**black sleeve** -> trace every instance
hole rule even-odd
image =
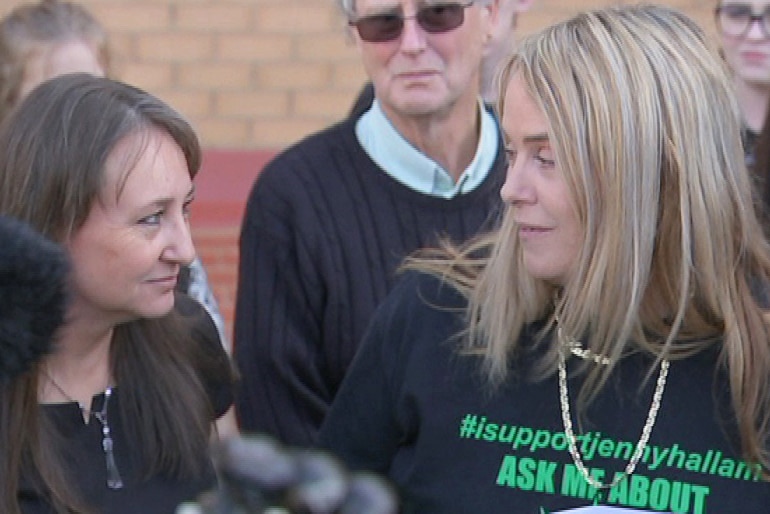
[[[316,231],[316,226],[307,226],[298,218],[305,195],[313,193],[304,187],[287,192],[286,176],[295,163],[282,159],[272,163],[262,172],[248,201],[240,236],[240,257],[234,329],[233,355],[242,378],[236,396],[236,414],[241,431],[267,433],[293,446],[309,446],[315,442],[318,428],[328,408],[332,395],[324,361],[322,327],[326,299],[324,279],[318,263],[323,257],[309,247],[304,234]]]
[[[337,456],[353,470],[366,470],[388,475],[398,452],[407,452],[419,437],[426,409],[434,408],[430,399],[433,388],[441,388],[456,358],[457,335],[463,330],[466,300],[454,287],[429,274],[410,272],[402,277],[377,310],[319,433],[319,446]]]
[[[189,289],[190,282],[191,276],[191,271],[189,266],[182,266],[179,273],[176,287],[176,291],[186,293]]]
[[[398,386],[406,363],[400,359],[400,341],[392,328],[403,326],[398,309],[400,294],[397,288],[377,311],[357,353],[320,429],[318,445],[338,457],[352,470],[366,470],[386,474],[407,429],[399,422],[398,408]]]
[[[216,418],[220,417],[233,405],[235,373],[231,360],[222,346],[216,326],[205,308],[185,293],[176,292],[175,310],[190,322],[193,337],[196,344],[194,348],[196,352],[194,356],[201,379],[208,396]]]

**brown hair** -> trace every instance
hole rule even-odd
[[[53,240],[62,241],[81,227],[103,187],[105,163],[116,145],[130,136],[158,129],[168,134],[183,151],[191,177],[197,173],[202,158],[199,142],[191,126],[172,108],[146,92],[119,82],[82,73],[59,76],[37,87],[0,127],[0,212],[23,220]],[[165,317],[127,322],[115,328],[110,353],[111,372],[120,386],[120,415],[125,431],[139,442],[145,476],[158,474],[181,479],[199,477],[204,471],[201,456],[206,454],[213,416],[198,370],[202,357],[185,319],[173,312]],[[0,388],[0,512],[11,514],[20,512],[15,500],[22,470],[31,469],[54,504],[61,509],[83,509],[68,487],[57,434],[40,411],[37,398],[38,369],[33,369]],[[140,142],[133,155],[138,158],[144,147]],[[125,162],[126,173],[134,166],[130,159]]]

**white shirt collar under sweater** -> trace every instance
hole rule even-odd
[[[386,173],[409,188],[427,195],[449,199],[472,191],[482,183],[491,169],[496,159],[498,147],[498,127],[495,118],[484,106],[483,102],[479,99],[479,108],[481,116],[481,130],[478,144],[474,158],[455,184],[450,174],[441,165],[418,150],[401,135],[390,122],[381,108],[376,98],[371,108],[360,117],[356,125],[357,139],[367,153]]]

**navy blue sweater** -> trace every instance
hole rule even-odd
[[[240,236],[240,262],[234,336],[234,355],[241,374],[241,388],[236,399],[236,410],[242,430],[268,433],[291,445],[310,445],[345,374],[374,310],[395,283],[394,272],[405,256],[418,248],[435,245],[441,236],[460,242],[495,223],[500,213],[499,190],[505,175],[504,155],[500,145],[493,170],[476,190],[449,200],[418,193],[390,177],[371,160],[355,138],[355,119],[349,119],[309,137],[280,154],[264,169],[249,196]]]

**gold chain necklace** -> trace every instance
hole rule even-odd
[[[558,374],[561,414],[569,451],[575,465],[588,484],[596,490],[611,489],[633,473],[641,458],[647,445],[656,420],[665,386],[670,364],[665,358],[661,362],[659,374],[648,415],[639,440],[631,457],[622,474],[616,475],[611,483],[605,484],[594,478],[585,465],[578,449],[571,418],[567,379],[566,364],[563,348],[571,348],[570,344],[563,342],[561,328],[557,326],[557,335],[561,348],[559,348]],[[597,358],[607,358],[591,354],[597,363]],[[578,354],[581,358],[587,358]]]
[[[596,364],[608,365],[612,362],[610,358],[600,354],[595,354],[592,350],[583,348],[582,344],[578,341],[574,340],[565,340],[559,322],[558,316],[555,316],[557,327],[557,338],[561,345],[565,347],[574,355],[584,360],[593,360]]]

